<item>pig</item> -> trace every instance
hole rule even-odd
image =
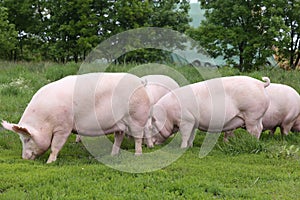
[[[90,136],[98,136],[113,133],[117,131],[129,131],[135,139],[135,154],[139,156],[142,152],[142,147],[143,129],[148,119],[150,107],[150,101],[144,86],[139,77],[131,74],[123,73],[92,73],[88,74],[68,76],[45,86],[38,90],[31,100],[24,112],[18,124],[14,124],[3,121],[2,126],[6,129],[18,133],[22,142],[23,147],[22,156],[23,159],[34,159],[45,152],[50,148],[52,150],[46,163],[50,163],[55,161],[59,152],[65,143],[72,131],[76,132],[81,135]]]
[[[141,78],[141,79],[145,86],[150,102],[151,106],[155,104],[161,97],[170,91],[180,87],[179,86],[178,83],[173,79],[168,76],[164,75],[147,75],[142,77]],[[120,146],[124,138],[124,133],[120,132],[116,132],[114,136],[114,147],[111,154],[113,155],[118,154]],[[145,130],[144,131],[144,137],[146,141],[147,146],[150,148],[154,146],[150,135],[148,135],[149,131]],[[77,134],[75,142],[80,142],[81,138],[79,134],[78,136]]]
[[[270,105],[267,110],[263,117],[262,122],[263,126],[263,130],[270,130],[270,134],[273,135],[277,127],[280,127],[282,135],[287,135],[291,130],[295,131],[300,130],[296,122],[299,118],[300,112],[300,97],[296,90],[291,87],[287,85],[281,84],[273,83],[265,89],[270,99]],[[228,137],[233,136],[233,132],[225,132],[224,137],[224,141],[228,141]]]
[[[142,81],[145,83],[145,88],[149,97],[151,106],[152,106],[163,96],[169,92],[179,87],[178,83],[176,81],[169,77],[164,75],[149,75],[141,77]],[[144,138],[148,147],[150,148],[154,147],[150,131],[149,132],[150,125],[151,124],[147,123],[145,128],[144,129]],[[124,134],[120,133],[116,133],[115,136],[115,145],[113,146],[120,147],[124,137]]]
[[[272,83],[266,90],[270,98],[270,105],[263,118],[263,130],[271,130],[271,134],[273,134],[277,126],[280,126],[281,132],[284,135],[288,135],[288,134],[292,128],[300,114],[300,97],[296,90],[291,87],[287,85],[279,84]]]
[[[247,130],[256,137],[259,138],[262,130],[262,118],[270,103],[269,97],[264,89],[270,85],[270,79],[266,77],[262,77],[265,82],[246,76],[233,76],[229,77],[216,78],[209,80],[192,84],[173,90],[161,98],[153,107],[151,120],[152,126],[152,131],[154,135],[152,138],[154,144],[161,144],[174,133],[179,130],[182,137],[181,148],[186,148],[192,146],[196,128],[203,131],[207,131],[211,133],[232,130],[245,125]]]

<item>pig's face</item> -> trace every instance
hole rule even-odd
[[[154,105],[153,108],[152,112],[151,125],[151,130],[152,140],[153,144],[162,144],[167,138],[168,133],[166,133],[165,126],[166,120],[167,122],[167,117],[165,109],[162,106],[158,105]]]
[[[25,126],[21,126],[17,124],[12,124],[5,121],[4,121],[0,124],[6,129],[14,132],[18,134],[20,137],[22,144],[23,148],[22,153],[22,158],[25,159],[32,160],[34,159],[38,156],[43,154],[43,153],[49,149],[51,142],[52,135],[50,134],[46,134],[42,132],[37,132],[34,128]]]
[[[159,133],[155,135],[152,137],[152,140],[153,144],[158,145],[162,144],[166,141],[166,137],[165,139],[161,134],[162,133]]]
[[[153,144],[161,144],[165,141],[164,137],[162,137],[156,121],[153,117],[152,120],[152,125],[151,129],[152,139]]]
[[[28,136],[20,135],[20,138],[22,142],[23,147],[22,154],[22,158],[25,159],[30,160],[34,160],[37,156],[41,155],[47,151],[49,147],[50,146],[44,143],[46,142],[42,142],[42,144],[39,140],[33,136]]]

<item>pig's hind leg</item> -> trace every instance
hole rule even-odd
[[[280,126],[281,134],[284,135],[288,135],[292,128],[294,124],[294,121],[289,123],[284,123]]]
[[[252,135],[256,137],[258,139],[259,139],[262,131],[263,130],[262,119],[255,120],[247,119],[245,121],[247,131]]]

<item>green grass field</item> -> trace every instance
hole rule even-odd
[[[178,159],[168,166],[156,171],[141,174],[123,172],[110,168],[98,161],[85,149],[84,145],[75,143],[75,135],[71,136],[60,153],[57,161],[51,164],[46,164],[49,152],[34,161],[21,160],[22,145],[17,134],[0,129],[0,199],[86,199],[300,199],[300,133],[291,133],[283,138],[277,130],[274,137],[270,137],[265,131],[259,141],[250,136],[247,132],[241,129],[236,130],[236,137],[232,138],[229,143],[224,143],[222,135],[213,150],[205,158],[199,158],[200,148],[206,134],[198,131],[194,143],[194,147],[189,149]],[[48,63],[9,63],[1,62],[0,67],[0,120],[4,119],[12,122],[17,123],[34,93],[45,84],[59,79],[70,74],[76,74],[79,68],[78,64],[71,63],[63,65]],[[270,77],[271,81],[288,84],[300,92],[300,72],[286,71],[274,68],[243,74],[258,78],[265,76]],[[174,69],[185,76],[191,82],[196,82],[202,80],[192,67],[178,67]],[[241,75],[241,73],[231,68],[222,68],[219,72],[222,76]],[[107,69],[109,71],[128,71],[132,66],[114,66]],[[122,145],[123,149],[134,151],[134,143],[127,139]],[[161,148],[156,146],[152,151],[143,146],[143,152],[151,152]]]

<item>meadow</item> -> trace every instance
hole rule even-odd
[[[49,152],[34,161],[21,160],[22,145],[18,135],[0,128],[0,199],[143,199],[293,199],[300,199],[300,133],[291,133],[283,138],[278,129],[272,138],[266,130],[259,141],[252,137],[243,128],[235,131],[236,137],[230,139],[229,143],[224,143],[221,135],[213,150],[204,158],[199,158],[200,148],[206,134],[198,131],[192,148],[188,149],[181,157],[171,164],[154,172],[142,173],[127,173],[110,168],[98,161],[87,151],[82,143],[75,143],[75,134],[71,136],[60,153],[56,162],[50,164],[46,164]],[[78,72],[80,65],[72,62],[64,65],[49,63],[12,63],[0,62],[0,120],[4,120],[17,123],[34,93],[41,87],[48,83]],[[223,76],[240,75],[248,75],[259,79],[263,76],[268,76],[274,82],[288,84],[300,92],[300,71],[286,71],[276,68],[265,68],[254,72],[242,73],[232,68],[223,67],[217,71]],[[191,83],[203,80],[203,77],[199,77],[194,68],[187,66],[172,68],[186,77]],[[129,71],[133,66],[110,66],[106,71]],[[122,148],[134,152],[134,143],[127,139],[122,143]],[[143,152],[155,151],[161,147],[155,147],[152,151],[143,146]]]

